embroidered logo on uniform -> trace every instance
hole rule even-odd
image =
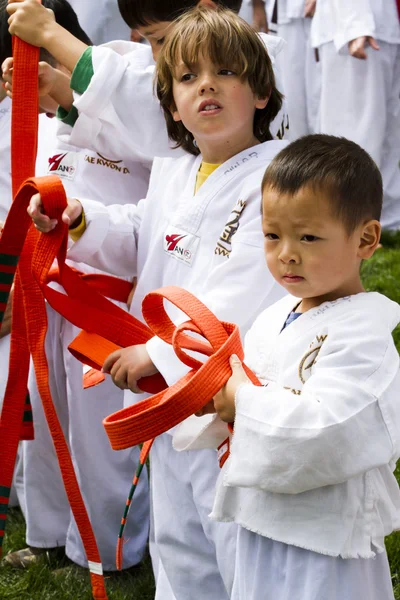
[[[241,217],[244,210],[246,206],[246,201],[238,200],[218,241],[214,253],[229,258],[230,254],[232,250],[232,238],[236,233],[239,227]]]
[[[253,151],[248,154],[248,155],[244,157],[232,164],[229,168],[225,170],[224,175],[226,175],[238,168],[249,161],[250,160],[256,158],[258,158],[259,154],[257,152]]]
[[[167,235],[166,238],[167,245],[167,249],[169,252],[174,251],[174,250],[179,242],[186,237],[186,235],[182,235],[175,234],[171,235]]]
[[[73,152],[67,152],[63,153],[57,154],[52,157],[48,159],[49,164],[48,173],[56,173],[59,177],[70,180],[73,180],[75,176],[78,162],[78,157],[77,153]]]
[[[164,251],[172,257],[190,266],[192,265],[199,244],[200,238],[193,234],[188,233],[176,227],[169,226],[164,236]]]
[[[310,348],[305,354],[301,360],[299,365],[298,372],[300,380],[304,384],[311,374],[312,367],[316,364],[319,353],[328,335],[317,335],[314,341],[310,344]]]
[[[125,175],[130,173],[129,169],[123,165],[123,160],[115,160],[109,159],[105,157],[98,153],[97,152],[97,156],[91,156],[87,154],[84,159],[89,164],[102,166],[110,169],[116,171]]]

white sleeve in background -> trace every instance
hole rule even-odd
[[[374,37],[376,34],[376,26],[373,12],[370,5],[370,0],[352,0],[349,2],[346,0],[333,0],[334,10],[335,11],[334,18],[337,24],[334,39],[335,48],[339,51],[351,41],[359,37],[366,36],[370,36]]]
[[[313,20],[311,37],[313,47],[318,47],[325,43],[333,41],[338,52],[347,52],[347,44],[354,39],[364,36],[371,36],[379,40],[396,44],[400,43],[400,27],[397,9],[396,0],[350,0],[325,0],[317,2],[316,10]]]
[[[123,205],[113,205],[106,207],[101,203],[89,200],[80,200],[84,208],[86,224],[86,230],[80,239],[74,243],[68,252],[68,259],[79,262],[83,262],[95,268],[120,277],[132,277],[137,275],[137,237],[140,226],[142,213],[145,200],[141,200],[137,206],[131,204]]]
[[[346,317],[329,329],[327,337],[310,376],[298,396],[275,383],[270,383],[266,388],[245,384],[238,389],[236,396],[236,415],[231,457],[224,481],[227,486],[251,487],[274,493],[296,494],[309,490],[343,482],[376,467],[387,464],[399,455],[399,424],[397,391],[400,382],[399,357],[387,327],[378,323],[365,323],[365,315],[348,310]],[[375,351],[366,353],[366,345]],[[262,329],[262,322],[255,325]]]
[[[99,45],[114,40],[130,40],[130,29],[127,24],[123,20],[119,11],[117,0],[70,0],[71,5],[77,14],[79,22],[82,28],[89,37],[93,44]]]
[[[94,74],[88,87],[83,95],[75,94],[74,104],[80,114],[72,130],[65,130],[66,135],[62,136],[63,141],[80,147],[88,147],[107,156],[111,154],[119,157],[147,161],[152,160],[156,156],[164,157],[169,156],[178,157],[183,154],[183,150],[173,150],[174,142],[169,141],[163,112],[154,92],[154,65],[150,48],[141,44],[122,42],[115,42],[107,46],[93,47],[92,56]]]

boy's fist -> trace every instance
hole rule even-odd
[[[109,355],[103,365],[103,372],[110,374],[115,385],[122,390],[129,389],[134,393],[140,393],[143,391],[137,386],[138,379],[158,373],[157,369],[151,360],[146,348],[145,344],[142,344],[120,349]]]
[[[40,194],[35,194],[31,199],[27,211],[29,215],[32,219],[35,226],[41,233],[49,233],[57,226],[57,219],[50,219],[47,215],[43,213],[43,207]],[[83,210],[81,203],[76,199],[72,199],[68,198],[68,205],[62,215],[62,221],[70,227],[68,228],[75,228],[80,224]]]
[[[243,368],[242,363],[236,355],[232,355],[230,358],[230,364],[232,371],[232,375],[224,387],[218,392],[214,398],[214,407],[220,418],[225,422],[230,423],[234,421],[236,408],[235,403],[235,398],[238,388],[243,384],[251,382]]]
[[[31,0],[13,1],[9,3],[6,9],[10,16],[8,21],[10,34],[17,36],[26,42],[35,46],[41,47],[45,47],[45,41],[46,35],[50,27],[54,25],[55,19],[53,11],[44,7],[36,0]]]

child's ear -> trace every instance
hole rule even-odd
[[[358,255],[361,259],[367,259],[371,257],[374,253],[379,244],[381,233],[381,226],[378,220],[368,220],[362,227],[360,237],[360,242],[359,246]]]
[[[256,96],[255,101],[255,108],[258,109],[264,109],[267,105],[270,97],[270,93],[269,95],[263,98]]]
[[[169,107],[169,110],[174,121],[177,122],[181,121],[181,116],[180,118],[179,112],[175,105],[173,105]]]

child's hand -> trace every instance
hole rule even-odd
[[[214,398],[214,403],[215,409],[221,419],[229,424],[235,420],[235,397],[238,387],[244,383],[251,383],[244,370],[241,362],[235,354],[230,357],[230,363],[232,370],[232,375],[224,387],[218,392]]]
[[[304,15],[307,18],[311,18],[314,16],[316,8],[316,4],[317,0],[306,0],[305,4],[305,8]]]
[[[36,228],[43,233],[48,233],[56,227],[57,223],[57,219],[51,219],[43,213],[43,207],[40,194],[35,194],[31,199],[27,211],[29,215],[32,219]],[[83,209],[81,203],[76,199],[72,199],[68,198],[68,205],[62,215],[62,221],[68,225],[71,228],[77,227],[80,222]]]
[[[38,78],[39,92],[39,97],[50,95],[53,91],[54,86],[57,82],[57,70],[55,69],[49,64],[45,62],[39,62]],[[5,87],[8,96],[12,98],[13,82],[13,58],[9,57],[2,63],[2,78],[5,83]]]
[[[26,42],[35,46],[42,47],[46,47],[45,39],[48,32],[55,23],[55,19],[53,11],[45,8],[36,0],[25,0],[10,2],[6,9],[10,17],[8,21],[10,34],[17,36]]]
[[[159,372],[149,357],[145,344],[128,347],[116,351],[109,355],[103,365],[103,372],[110,374],[115,385],[122,390],[129,389],[134,393],[142,393],[136,382],[143,377],[150,376]]]
[[[367,54],[365,50],[366,47],[369,46],[376,50],[381,50],[376,40],[371,36],[363,36],[353,40],[348,43],[349,52],[351,56],[363,60],[367,59]]]

